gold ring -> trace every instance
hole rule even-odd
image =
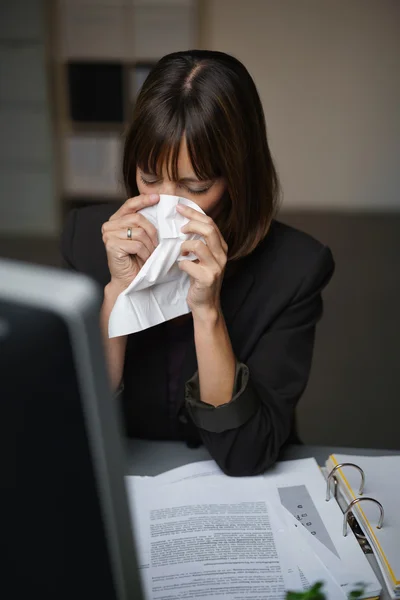
[[[132,228],[129,227],[127,230],[127,237],[130,241],[132,238]]]

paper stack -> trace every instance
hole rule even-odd
[[[224,475],[213,461],[200,462],[184,466],[155,477],[127,477],[126,482],[131,503],[132,517],[145,595],[150,600],[172,599],[233,600],[284,600],[287,590],[302,591],[318,581],[324,582],[324,592],[329,600],[344,599],[353,590],[363,588],[363,598],[379,597],[381,587],[353,534],[342,537],[343,514],[336,502],[325,502],[325,481],[314,459],[280,462],[265,475],[249,478],[233,479]]]

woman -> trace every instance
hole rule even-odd
[[[67,265],[94,278],[105,288],[101,317],[111,380],[116,391],[120,387],[127,435],[144,438],[185,440],[190,447],[203,443],[225,473],[238,476],[261,473],[276,460],[283,444],[291,438],[295,407],[308,381],[316,326],[322,312],[321,292],[333,273],[334,265],[330,250],[312,238],[272,219],[280,189],[267,141],[263,111],[255,85],[242,63],[222,52],[190,51],[171,54],[160,60],[144,84],[134,110],[133,121],[126,138],[122,172],[129,198],[117,211],[115,204],[90,207],[71,213],[61,243]],[[200,234],[206,242],[187,241],[182,244],[182,255],[194,251],[198,262],[182,261],[179,266],[192,278],[187,300],[192,314],[126,337],[107,339],[108,318],[118,296],[131,282],[157,245],[157,231],[138,211],[159,201],[159,194],[179,195],[194,200],[206,214],[182,206],[179,211],[190,220],[183,232]]]

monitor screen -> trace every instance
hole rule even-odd
[[[90,283],[77,276],[7,262],[0,264],[0,362],[1,384],[0,410],[1,502],[1,538],[6,557],[3,562],[0,595],[5,598],[69,598],[124,599],[141,597],[133,548],[133,538],[123,479],[123,456],[116,409],[109,390],[98,327],[99,296]],[[65,298],[59,302],[54,299],[55,294]],[[11,586],[11,595],[2,595]],[[71,308],[60,309],[60,304]]]

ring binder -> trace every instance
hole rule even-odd
[[[353,513],[349,513],[348,518],[348,522],[352,530],[365,554],[374,553],[366,537],[363,533]],[[338,503],[343,513],[345,510],[339,501],[338,493],[339,487],[339,482],[335,474],[332,477],[334,484],[334,491],[333,495],[335,499]]]
[[[338,480],[336,476],[334,474],[332,477],[334,484],[334,494],[333,494],[336,501],[338,500]]]
[[[356,518],[351,511],[348,515],[348,523],[360,545],[365,555],[366,554],[372,554],[373,551],[369,542],[366,536],[364,535]]]
[[[344,462],[336,465],[330,472],[327,478],[327,482],[326,501],[329,501],[331,497],[331,480],[337,470],[341,468],[346,466],[350,466],[356,468],[359,472],[361,476],[361,482],[358,494],[361,496],[363,494],[365,483],[365,475],[363,470],[357,465],[353,463],[348,462]],[[335,499],[336,495],[337,486],[335,484]],[[337,479],[335,483],[337,484]]]
[[[346,454],[330,455],[326,463],[325,477],[331,473],[335,466],[339,467],[331,478],[336,478],[338,483],[337,490],[337,501],[343,512],[347,509],[347,523],[343,522],[343,535],[351,527],[364,552],[372,552],[375,557],[391,598],[400,598],[400,511],[398,511],[400,482],[399,476],[400,470],[400,456],[395,455],[383,456],[358,456]],[[360,482],[360,474],[354,469],[340,469],[341,465],[348,462],[355,463],[363,470],[367,486],[364,490],[365,496],[372,496],[373,503],[378,505],[381,517],[378,522],[377,508],[373,508],[371,500],[368,504],[357,503],[349,504],[358,497],[358,489]],[[334,491],[331,481],[329,489],[332,496]],[[385,526],[381,527],[385,518]]]
[[[379,506],[380,510],[380,516],[378,524],[376,529],[381,529],[383,525],[384,515],[384,510],[382,504],[376,500],[372,498],[368,497],[362,498],[355,498],[348,506],[344,513],[343,528],[343,536],[346,537],[347,535],[348,516],[350,512],[352,515],[352,507],[356,504],[363,501],[370,501],[375,503]]]

